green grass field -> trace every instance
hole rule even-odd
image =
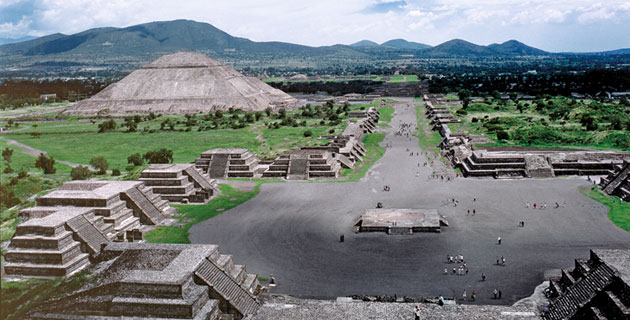
[[[379,108],[380,116],[379,123],[376,125],[383,127],[384,127],[388,126],[392,119],[394,114],[395,110],[392,106],[383,106],[380,110]]]
[[[619,197],[613,197],[603,194],[596,186],[595,190],[588,188],[580,188],[580,192],[585,195],[596,201],[601,203],[609,208],[608,216],[611,221],[621,228],[625,230],[630,232],[630,202],[620,202]]]
[[[196,224],[214,217],[247,201],[257,195],[260,190],[261,182],[258,182],[252,191],[241,191],[229,185],[225,184],[220,186],[221,195],[204,205],[174,205],[178,211],[179,225],[169,226],[160,226],[145,235],[145,239],[151,243],[190,243],[189,238],[189,229]]]
[[[380,146],[380,143],[385,139],[385,133],[375,132],[376,133],[371,133],[365,136],[363,142],[366,148],[367,155],[363,159],[354,169],[355,170],[346,169],[342,172],[343,180],[336,180],[340,182],[358,181],[365,175],[370,167],[385,154],[385,148]]]
[[[436,131],[431,130],[429,122],[425,114],[425,106],[416,106],[416,116],[418,124],[418,133],[419,147],[425,152],[434,152],[435,154],[439,154],[439,148],[437,147],[441,140],[441,135]],[[431,132],[427,134],[423,128],[428,128]]]

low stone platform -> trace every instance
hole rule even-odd
[[[358,227],[356,231],[361,232],[385,232],[388,234],[396,234],[400,235],[411,234],[415,232],[441,232],[441,226],[446,224],[435,209],[368,209],[361,217],[355,227]]]
[[[212,245],[152,244],[140,243],[110,243],[104,247],[99,257],[100,265],[93,270],[92,279],[77,290],[58,298],[49,300],[39,308],[30,312],[25,318],[30,319],[158,319],[166,318],[175,319],[241,319],[257,312],[260,305],[258,296],[262,289],[257,279],[257,275],[246,273],[244,266],[234,264],[230,255],[219,254],[218,246]]]
[[[160,194],[162,198],[170,202],[189,203],[206,203],[210,200],[212,196],[218,193],[218,187],[215,180],[209,178],[207,174],[202,173],[196,168],[194,164],[153,164],[140,174],[139,180],[144,182],[146,186],[150,188],[154,194]]]

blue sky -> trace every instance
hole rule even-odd
[[[340,43],[347,44],[366,39],[381,42],[396,38],[436,45],[451,39],[458,38],[485,45],[515,39],[547,51],[598,51],[630,47],[630,0],[593,1],[589,0],[559,0],[555,1],[529,0],[299,0],[150,0],[0,0],[0,38],[16,38],[28,35],[40,36],[57,32],[71,34],[95,27],[115,26],[122,27],[151,21],[185,19],[207,22],[233,35],[259,41],[282,41],[316,46]]]

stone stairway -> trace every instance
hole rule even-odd
[[[615,174],[615,175],[606,186],[605,186],[603,191],[610,195],[614,193],[615,191],[623,182],[628,180],[630,175],[630,162],[624,162],[623,167],[618,171],[620,172]]]
[[[239,314],[243,316],[255,313],[260,305],[251,287],[258,283],[255,275],[250,275],[242,276],[242,271],[236,271],[241,276],[235,277],[232,276],[234,266],[231,263],[231,257],[225,259],[222,255],[216,263],[212,258],[205,259],[197,269],[194,274],[202,281],[208,285],[224,300],[233,308],[237,310]],[[222,268],[218,263],[223,263]]]
[[[600,291],[610,284],[614,275],[614,270],[604,264],[599,264],[590,270],[582,279],[578,280],[572,285],[567,287],[557,299],[552,302],[548,311],[543,315],[543,319],[550,320],[570,319],[576,311],[588,302]]]
[[[308,159],[305,157],[300,157],[294,156],[296,157],[292,157],[287,174],[287,179],[294,180],[302,180],[307,179],[308,175]]]
[[[215,154],[213,156],[208,169],[208,174],[210,178],[217,179],[225,178],[229,155],[227,154]]]
[[[78,216],[68,220],[67,225],[70,230],[72,230],[85,246],[89,254],[92,255],[97,254],[100,250],[101,246],[109,241],[108,237],[98,228],[89,221],[87,216],[83,215]]]
[[[136,188],[132,188],[125,191],[124,194],[129,203],[134,211],[139,213],[144,219],[143,223],[149,224],[156,225],[160,223],[165,217],[163,213],[156,206],[146,195]]]

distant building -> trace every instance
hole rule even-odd
[[[40,101],[43,103],[45,103],[49,101],[50,100],[55,101],[57,97],[56,94],[44,94],[40,95]]]

